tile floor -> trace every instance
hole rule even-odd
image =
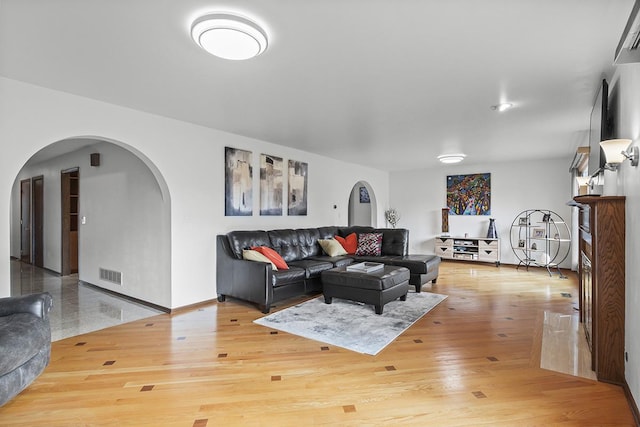
[[[63,277],[43,269],[37,268],[16,260],[11,260],[11,296],[47,291],[52,295],[54,303],[50,315],[52,341],[55,341],[93,331],[161,314],[162,312],[128,300],[110,294],[78,282],[77,274]]]
[[[595,372],[591,370],[591,356],[583,329],[579,319],[578,311],[571,315],[548,312],[544,312],[540,361],[541,368],[596,380]]]

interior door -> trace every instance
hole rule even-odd
[[[42,176],[32,178],[32,208],[33,238],[32,243],[33,262],[35,266],[43,268],[43,234],[44,204],[43,195],[44,197],[43,176]]]
[[[31,263],[31,182],[30,178],[25,180],[21,180],[20,186],[21,190],[21,211],[20,215],[21,233],[21,260],[27,263]]]

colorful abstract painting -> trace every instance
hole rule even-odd
[[[455,175],[447,175],[447,205],[451,215],[491,215],[491,173],[485,173],[483,174]]]
[[[359,202],[362,203],[370,203],[370,197],[368,191],[366,187],[361,186],[360,188],[359,186]]]

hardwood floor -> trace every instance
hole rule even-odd
[[[577,299],[576,273],[568,272],[569,280],[551,277],[543,270],[453,262],[443,262],[437,285],[425,285],[423,289],[450,296],[376,356],[367,356],[323,344],[256,325],[252,322],[263,315],[255,307],[231,299],[171,315],[165,314],[54,342],[51,363],[38,380],[0,410],[0,426],[191,426],[412,425],[428,426],[635,425],[622,388],[580,377],[540,368],[544,318],[549,315],[574,316]],[[297,298],[277,305],[276,310],[306,298]]]

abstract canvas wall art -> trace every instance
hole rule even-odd
[[[359,187],[359,202],[362,203],[370,203],[370,197],[367,188],[363,186]]]
[[[491,215],[491,173],[484,173],[482,174],[456,175],[451,175],[447,176],[447,205],[451,215]]]
[[[260,215],[267,216],[277,216],[282,215],[283,211],[283,158],[261,154],[260,165]]]
[[[307,215],[307,196],[308,164],[300,161],[288,160],[288,185],[289,189],[288,198],[288,215],[292,216]]]
[[[225,216],[251,216],[253,212],[252,187],[252,152],[229,147],[225,147]]]

